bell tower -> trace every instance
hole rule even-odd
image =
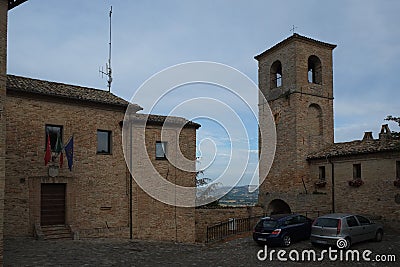
[[[272,200],[279,200],[288,205],[277,205],[285,208],[282,212],[290,212],[296,207],[287,203],[296,203],[297,196],[312,190],[307,155],[312,152],[320,150],[334,142],[333,107],[333,70],[332,53],[336,45],[326,43],[305,37],[296,33],[255,57],[258,62],[258,75],[260,92],[259,103],[259,118],[260,124],[265,118],[265,107],[268,103],[273,114],[276,128],[277,143],[274,161],[268,175],[260,187],[259,202],[267,208]],[[278,211],[272,207],[273,211]]]

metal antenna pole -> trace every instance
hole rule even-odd
[[[112,19],[111,21],[112,15],[112,5],[109,12],[109,54],[108,61],[106,64],[106,68],[104,71],[102,66],[100,70],[99,68],[99,73],[101,73],[102,77],[105,75],[108,77],[107,84],[108,82],[108,91],[111,92],[112,75],[111,61],[112,35]]]
[[[112,76],[111,59],[111,50],[112,42],[111,44],[112,32],[112,6],[111,6],[109,14],[109,58],[107,74],[108,76],[108,87],[110,93],[111,91]]]

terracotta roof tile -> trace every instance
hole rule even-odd
[[[132,115],[132,121],[136,121],[143,122],[145,119],[148,123],[152,124],[163,125],[164,123],[169,124],[179,125],[187,127],[193,127],[198,128],[202,126],[199,124],[181,117],[171,116],[158,115],[150,114],[143,114],[137,113]]]
[[[307,158],[308,160],[325,158],[327,157],[335,157],[365,154],[384,152],[400,151],[400,140],[396,139],[386,140],[377,140],[360,140],[349,142],[340,143],[336,143],[324,149],[311,154]]]
[[[287,38],[270,48],[266,50],[258,55],[257,54],[254,58],[258,60],[261,57],[271,51],[276,49],[284,44],[294,40],[298,40],[315,43],[320,45],[323,46],[333,49],[337,46],[335,45],[320,41],[304,36],[303,36],[296,33]]]
[[[67,84],[36,79],[12,75],[7,75],[7,90],[50,96],[75,100],[92,102],[101,104],[105,104],[117,106],[128,107],[129,102],[107,91],[103,90]],[[138,110],[142,109],[139,105],[134,104]]]

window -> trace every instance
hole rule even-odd
[[[400,179],[400,161],[396,161],[396,178]]]
[[[324,181],[326,180],[326,175],[325,166],[319,166],[319,180]]]
[[[101,130],[97,130],[97,153],[100,154],[111,154],[111,140],[112,133],[111,131]]]
[[[349,217],[347,217],[346,220],[348,227],[354,227],[359,225],[355,217],[353,216]]]
[[[157,141],[156,144],[156,159],[166,159],[167,150],[166,152],[167,145],[167,142],[165,142]]]
[[[353,179],[361,179],[361,164],[353,164]]]
[[[280,61],[276,61],[272,64],[270,72],[270,88],[272,89],[283,86],[282,85],[282,66]]]
[[[361,226],[362,225],[367,225],[371,224],[369,220],[366,218],[362,216],[356,215],[357,218]]]
[[[63,132],[63,128],[62,126],[54,125],[45,125],[45,136],[46,134],[45,141],[45,150],[46,150],[48,139],[49,137],[50,139],[51,152],[55,152],[56,150],[57,139],[58,141],[61,145],[62,148],[63,141],[62,143]]]
[[[309,57],[308,62],[308,82],[311,83],[318,84],[322,84],[322,68],[320,59],[316,56],[313,55]]]

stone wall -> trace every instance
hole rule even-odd
[[[7,60],[6,62],[7,54],[7,23],[8,1],[2,0],[0,3],[0,266],[2,266],[3,260],[3,235],[4,213],[4,200],[5,178],[5,134],[6,130],[5,121],[5,115],[4,111],[5,107],[6,87],[6,74]]]
[[[246,218],[256,216],[260,216],[260,217],[264,215],[262,207],[249,206],[247,207],[237,207],[215,208],[197,208],[195,214],[196,242],[205,242],[207,238],[207,226],[211,226],[223,222],[227,222],[229,219],[234,218],[238,219],[241,218]]]

